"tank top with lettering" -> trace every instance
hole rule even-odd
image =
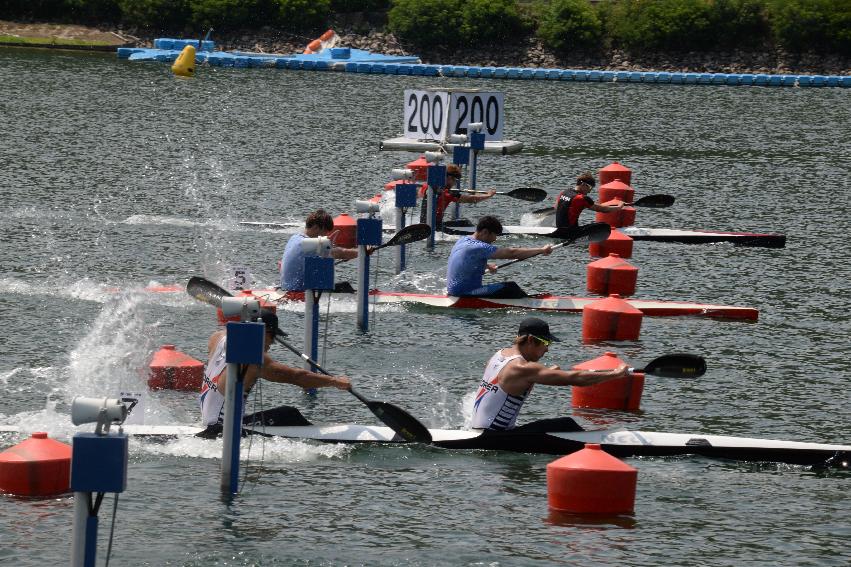
[[[486,366],[482,380],[474,402],[474,407],[472,421],[472,428],[496,430],[505,430],[513,428],[520,410],[531,389],[531,385],[521,396],[508,395],[499,385],[499,373],[508,363],[517,358],[522,358],[521,354],[505,357],[500,350],[493,355]]]

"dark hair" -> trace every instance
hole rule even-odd
[[[271,334],[276,335],[278,331],[278,318],[275,312],[270,310],[262,309],[260,320],[264,323],[266,332]]]
[[[581,183],[585,183],[592,187],[596,184],[592,172],[584,172],[579,176],[578,176],[576,181],[577,185]]]
[[[459,179],[461,178],[461,170],[459,166],[454,164],[450,164],[446,169],[446,175]]]
[[[329,231],[333,230],[334,226],[333,219],[330,214],[323,209],[318,209],[312,213],[306,218],[305,225],[306,228],[317,227],[324,230]]]
[[[497,235],[501,235],[503,230],[501,222],[495,216],[487,215],[480,218],[476,227],[476,231],[487,230]]]

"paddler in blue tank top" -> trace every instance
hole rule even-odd
[[[522,405],[535,384],[558,386],[587,386],[629,376],[628,368],[624,363],[614,369],[606,371],[575,370],[565,371],[556,365],[546,366],[538,362],[548,351],[549,344],[560,340],[551,333],[548,324],[539,318],[529,317],[520,323],[517,335],[512,346],[498,351],[493,355],[487,364],[474,401],[472,423],[472,428],[501,431],[514,428]],[[557,424],[558,429],[565,431],[583,429],[570,418],[557,418],[533,422],[522,427],[526,431],[540,430],[546,431],[548,426]]]
[[[497,237],[502,234],[502,224],[496,217],[488,215],[482,217],[478,222],[475,233],[471,236],[464,236],[454,245],[448,261],[447,278],[447,294],[453,296],[470,296],[500,298],[517,298],[526,296],[525,292],[513,281],[483,285],[482,281],[485,270],[496,272],[496,265],[487,263],[489,259],[524,259],[536,255],[549,255],[553,249],[551,245],[533,248],[506,247],[502,248],[492,245]]]
[[[280,288],[285,291],[304,292],[304,261],[305,255],[301,247],[301,242],[306,238],[314,238],[322,236],[328,236],[334,229],[333,219],[330,214],[322,209],[317,209],[306,218],[304,233],[293,235],[288,241],[281,259]],[[337,247],[331,249],[331,256],[336,259],[349,260],[356,258],[358,253],[357,249]]]

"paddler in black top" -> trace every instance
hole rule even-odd
[[[589,172],[584,172],[576,179],[576,185],[571,194],[566,190],[561,192],[555,202],[555,224],[557,228],[574,227],[578,226],[580,213],[585,209],[590,209],[597,212],[613,212],[623,208],[623,203],[616,205],[606,205],[596,204],[588,195],[596,184],[593,175]]]
[[[473,204],[481,202],[493,197],[496,193],[494,188],[480,194],[470,194],[462,193],[458,190],[454,189],[455,185],[461,178],[461,170],[459,166],[455,164],[451,164],[446,167],[446,184],[437,192],[436,221],[438,230],[442,227],[445,212],[449,205],[456,202]],[[426,223],[427,206],[426,199],[428,194],[424,191],[421,209],[421,222]]]

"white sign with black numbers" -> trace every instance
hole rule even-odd
[[[119,397],[120,401],[125,404],[128,410],[128,414],[124,424],[131,425],[144,425],[145,419],[144,394],[135,392],[120,392]]]
[[[243,266],[235,266],[231,268],[232,277],[229,280],[229,289],[233,291],[237,291],[251,288],[252,282],[252,277],[248,268]]]
[[[482,123],[483,127],[481,132],[485,134],[485,139],[489,141],[501,141],[503,133],[504,113],[504,94],[499,92],[463,91],[455,91],[451,93],[448,118],[450,134],[462,134],[469,135],[468,128],[469,123]]]
[[[404,108],[404,128],[405,138],[420,140],[432,140],[445,141],[447,133],[447,118],[449,107],[449,93],[445,91],[423,90],[404,90],[405,99]]]

